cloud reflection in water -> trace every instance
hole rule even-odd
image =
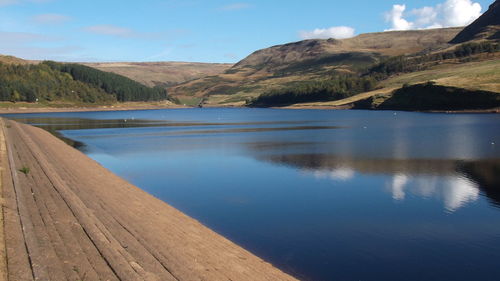
[[[341,157],[324,154],[287,154],[271,157],[267,157],[266,161],[283,164],[300,168],[303,173],[311,175],[318,179],[327,179],[337,182],[345,182],[356,179],[357,173],[367,175],[389,175],[386,184],[387,189],[395,201],[403,201],[408,199],[409,194],[422,198],[433,198],[442,201],[443,206],[446,211],[452,213],[465,206],[478,200],[482,189],[488,195],[491,191],[493,184],[487,182],[492,177],[488,173],[483,175],[476,172],[478,170],[484,171],[493,170],[500,166],[497,160],[485,161],[472,161],[420,159],[361,159]]]
[[[422,176],[414,179],[403,174],[394,174],[390,187],[391,185],[392,199],[400,201],[404,200],[406,196],[406,192],[409,192],[415,195],[426,198],[432,197],[442,199],[445,209],[449,212],[454,212],[467,204],[475,201],[479,198],[480,190],[477,184],[467,178],[460,176],[455,177],[451,176],[444,177],[443,181],[439,181],[436,176]]]

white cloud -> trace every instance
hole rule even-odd
[[[351,27],[343,26],[338,26],[336,27],[332,27],[324,29],[315,29],[311,31],[300,31],[299,36],[303,39],[326,39],[330,38],[339,39],[343,39],[350,38],[355,36],[355,29]]]
[[[52,1],[52,0],[16,0],[0,0],[0,6],[5,6],[17,4],[28,2],[29,3],[44,3]]]
[[[385,14],[386,21],[390,23],[392,27],[387,30],[399,30],[422,29],[448,27],[463,26],[470,24],[481,15],[481,5],[470,0],[446,0],[445,2],[432,7],[425,7],[414,9],[407,13],[405,13],[406,9],[406,5],[393,5],[393,9]]]
[[[393,5],[393,7],[391,11],[386,13],[385,18],[386,16],[386,21],[390,22],[392,26],[393,27],[389,30],[408,30],[413,28],[413,23],[409,22],[403,18],[404,11],[406,10],[406,5],[401,5],[395,4],[397,5]]]
[[[82,49],[77,46],[72,46],[64,45],[64,38],[45,35],[41,34],[22,32],[10,32],[0,31],[0,54],[6,54],[28,59],[44,59],[63,60],[69,58]]]
[[[231,3],[233,4],[226,5],[219,8],[219,10],[224,11],[233,11],[247,9],[251,7],[251,5],[247,3]]]
[[[0,6],[5,6],[15,4],[19,2],[16,0],[0,0]]]
[[[59,41],[61,38],[50,36],[40,34],[24,32],[12,32],[0,31],[0,45],[5,46],[15,46],[19,44],[28,44],[44,42],[50,42]]]
[[[37,15],[32,18],[36,23],[43,24],[57,24],[69,21],[71,18],[67,16],[59,14],[39,14],[41,15]]]
[[[420,26],[427,26],[432,25],[436,22],[438,15],[438,14],[435,8],[431,7],[422,7],[424,8],[416,9],[412,10],[410,13],[416,17],[415,25]]]
[[[187,31],[180,30],[176,30],[161,32],[143,32],[124,27],[108,24],[104,24],[102,25],[98,25],[90,26],[83,28],[84,31],[95,34],[102,35],[124,38],[129,39],[133,38],[137,38],[147,40],[163,40],[168,37],[170,38],[181,35]]]
[[[167,59],[174,49],[173,47],[166,47],[166,48],[162,50],[158,53],[152,55],[146,58],[145,61],[149,61],[163,59],[161,60]]]
[[[442,16],[441,22],[443,26],[461,26],[469,24],[479,17],[481,14],[481,5],[478,3],[473,3],[469,0],[447,0],[443,5],[438,5],[437,9]]]
[[[120,37],[133,37],[135,33],[133,30],[126,28],[113,25],[93,25],[95,26],[90,26],[85,28],[86,31],[91,33],[103,35],[108,35]]]

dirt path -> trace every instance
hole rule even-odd
[[[296,280],[170,206],[123,180],[84,155],[43,130],[11,121],[6,121],[1,125],[6,141],[6,153],[1,154],[2,172],[3,212],[4,216],[7,280],[230,280]]]

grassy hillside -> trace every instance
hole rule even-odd
[[[343,107],[347,108],[351,107],[353,103],[376,96],[379,101],[383,100],[394,91],[406,85],[411,85],[425,83],[431,80],[437,85],[462,88],[470,90],[480,90],[500,93],[500,54],[496,54],[488,59],[464,63],[450,62],[436,65],[425,70],[395,75],[387,79],[380,82],[377,89],[375,90],[359,94],[343,99],[331,101],[307,102],[294,104],[293,107],[298,108],[331,107]]]
[[[30,61],[19,58],[12,56],[4,55],[0,55],[0,63],[7,64],[28,64],[32,63]]]
[[[64,64],[52,62],[44,62],[37,64],[12,64],[0,63],[0,101],[49,103],[53,102],[98,104],[131,101],[157,101],[166,99],[166,90],[159,88],[150,88],[120,75],[104,72],[86,66],[75,64]]]
[[[276,46],[260,50],[255,52],[235,65],[231,71],[240,70],[246,68],[258,70],[265,70],[268,72],[273,72],[277,69],[281,69],[286,68],[293,64],[310,61],[312,62],[333,57],[330,62],[338,61],[334,58],[340,54],[350,54],[356,58],[360,55],[379,57],[401,55],[413,53],[441,44],[445,44],[459,32],[462,28],[448,28],[444,29],[382,32],[374,33],[362,34],[350,39],[338,40],[333,39],[321,40],[317,39],[307,40]]]
[[[487,41],[467,43],[459,45],[452,49],[418,56],[400,56],[392,57],[381,63],[376,64],[363,73],[358,75],[352,74],[348,77],[346,74],[340,75],[331,75],[322,81],[315,81],[296,83],[285,88],[267,91],[251,101],[249,104],[253,106],[271,106],[288,105],[303,102],[338,100],[350,97],[361,92],[367,92],[373,90],[377,84],[377,80],[382,81],[387,80],[387,78],[406,73],[412,73],[431,68],[432,66],[445,64],[450,67],[454,64],[458,64],[467,61],[482,59],[491,59],[500,55],[500,44]],[[498,74],[492,73],[493,77],[498,77]],[[476,79],[480,80],[477,76],[476,72]]]
[[[169,93],[188,104],[196,104],[202,101],[206,105],[243,105],[246,100],[254,98],[266,92],[288,88],[298,83],[316,81],[321,82],[335,76],[346,74],[348,75],[361,73],[373,65],[391,56],[408,54],[438,47],[448,47],[447,42],[453,38],[462,28],[447,28],[431,30],[403,31],[363,34],[350,39],[340,40],[307,40],[273,47],[257,51],[235,65],[224,73],[191,81],[169,88]]]
[[[139,63],[129,62],[118,62],[116,63],[83,63],[85,65],[96,68],[103,71],[115,73],[129,78],[151,87],[156,86],[162,86],[166,87],[211,75],[216,75],[222,73],[231,67],[233,64],[205,63],[177,62],[143,62]]]

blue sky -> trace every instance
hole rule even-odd
[[[145,0],[139,1],[115,0],[85,1],[63,0],[0,0],[0,54],[7,54],[29,59],[49,59],[63,61],[188,61],[211,62],[236,62],[256,50],[274,45],[311,38],[347,38],[362,33],[390,30],[428,28],[447,26],[465,25],[479,16],[494,0],[417,0],[338,1],[314,0],[303,1],[259,0],[252,1],[198,0]]]

